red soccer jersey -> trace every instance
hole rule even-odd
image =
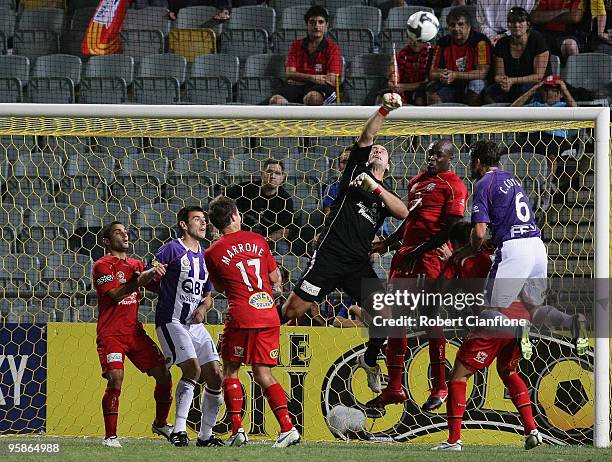
[[[132,335],[143,327],[138,320],[138,312],[140,292],[138,289],[117,303],[106,293],[129,281],[135,276],[134,272],[142,272],[144,268],[144,262],[130,258],[124,260],[111,255],[106,255],[98,260],[93,266],[93,285],[97,292],[99,312],[97,326],[97,337],[108,336],[117,336]]]
[[[219,291],[224,291],[228,300],[228,313],[225,326],[239,328],[259,328],[280,326],[280,321],[276,309],[269,278],[269,274],[277,268],[276,261],[272,255],[267,241],[261,235],[247,231],[240,231],[223,236],[210,247],[205,254],[205,261],[213,284]]]
[[[442,230],[442,226],[447,216],[451,215],[464,216],[465,208],[468,193],[465,185],[455,173],[449,170],[432,176],[427,171],[423,171],[414,177],[408,184],[408,209],[411,210],[404,227],[402,250],[404,252],[412,250]]]
[[[482,279],[486,278],[492,264],[492,250],[488,247],[484,247],[474,255],[466,258],[457,264],[452,260],[448,261],[442,273],[441,277],[448,279],[462,278],[467,279]]]
[[[584,0],[538,0],[532,11],[550,11],[567,9],[568,10],[577,10],[584,11]],[[539,26],[545,30],[560,32],[567,32],[567,26],[565,23],[555,20],[551,20]]]
[[[328,38],[324,38],[319,45],[316,51],[312,54],[308,54],[308,38],[293,41],[287,56],[286,67],[292,67],[296,69],[296,72],[313,75],[326,75],[329,73],[340,75],[342,71],[342,61],[340,51],[336,42]]]
[[[433,47],[429,42],[423,44],[423,48],[418,52],[413,51],[410,46],[406,46],[399,51],[396,56],[399,74],[399,83],[413,83],[422,82],[427,80],[433,57]]]
[[[441,38],[436,46],[434,58],[434,67],[440,69],[447,69],[452,71],[467,72],[477,69],[478,65],[491,65],[491,45],[489,39],[483,34],[472,30],[466,42],[462,45],[458,45],[452,42],[450,35],[445,36]]]

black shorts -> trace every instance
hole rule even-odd
[[[335,87],[327,84],[306,84],[304,85],[286,85],[280,88],[277,94],[282,95],[289,103],[303,103],[304,96],[312,91],[318,92],[322,97],[326,104],[335,103],[336,97]]]
[[[379,278],[367,259],[362,263],[357,264],[344,262],[336,255],[328,252],[316,250],[310,259],[306,268],[296,283],[293,292],[304,300],[319,303],[331,292],[336,289],[340,289],[350,296],[352,302],[362,306],[362,300],[365,280],[368,280],[368,291],[384,291],[384,284]]]
[[[550,54],[556,55],[562,58],[561,50],[561,46],[563,42],[567,39],[573,39],[576,43],[581,53],[585,50],[585,41],[580,39],[578,36],[567,32],[544,30],[539,30],[544,37],[550,50]]]

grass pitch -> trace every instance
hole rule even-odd
[[[430,451],[431,446],[406,443],[305,443],[285,449],[271,449],[272,442],[253,442],[241,448],[198,448],[193,440],[188,448],[176,448],[161,439],[121,439],[122,448],[107,448],[102,446],[99,438],[10,437],[0,437],[0,460],[5,461],[79,461],[116,462],[121,460],[132,461],[160,461],[169,462],[188,461],[192,462],[207,460],[217,462],[283,462],[292,461],[309,462],[314,461],[349,462],[384,462],[417,460],[421,462],[454,460],[467,461],[506,462],[512,461],[529,462],[549,461],[558,462],[593,461],[612,461],[612,449],[597,449],[588,446],[584,447],[554,446],[543,445],[528,452],[517,446],[465,446],[462,453],[440,453]],[[13,443],[34,445],[56,443],[60,445],[60,454],[24,453],[9,453],[9,447]]]

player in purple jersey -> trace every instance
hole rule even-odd
[[[583,315],[570,316],[550,306],[542,307],[547,281],[547,252],[526,193],[519,180],[510,173],[499,168],[500,153],[497,144],[491,141],[480,140],[471,146],[471,169],[473,177],[478,180],[475,186],[471,221],[474,225],[469,244],[457,252],[456,259],[460,260],[478,251],[486,239],[487,228],[491,229],[492,243],[496,247],[492,266],[487,277],[486,293],[489,309],[483,310],[479,316],[487,318],[498,318],[506,316],[495,309],[508,308],[515,300],[521,300],[530,312],[532,320],[540,322],[544,318],[558,320],[560,325],[571,327],[578,354],[585,354],[587,345],[585,320]],[[532,352],[532,347],[529,337],[529,325],[517,327],[524,359],[530,359]]]
[[[182,369],[182,377],[176,388],[176,424],[169,440],[176,446],[187,446],[189,442],[186,430],[186,419],[193,400],[194,390],[198,382],[207,384],[203,387],[201,402],[201,426],[196,446],[223,446],[223,442],[212,434],[212,429],[215,424],[222,401],[222,377],[219,365],[219,357],[213,340],[203,325],[206,312],[211,306],[211,284],[204,259],[204,250],[200,244],[206,233],[206,221],[203,209],[198,206],[190,206],[180,210],[177,215],[177,224],[181,237],[166,243],[156,253],[153,265],[162,264],[166,265],[166,273],[160,281],[160,289],[156,312],[156,331],[168,367],[175,363]]]

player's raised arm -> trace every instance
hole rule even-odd
[[[360,147],[364,147],[372,145],[375,137],[379,131],[385,119],[389,112],[400,107],[402,104],[401,96],[396,93],[386,93],[383,97],[383,101],[381,106],[367,121],[360,136],[357,141],[357,145]]]

